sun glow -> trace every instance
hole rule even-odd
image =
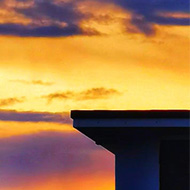
[[[72,126],[69,114],[70,110],[79,109],[120,109],[124,110],[165,109],[190,109],[190,64],[189,47],[190,41],[189,28],[186,24],[189,14],[184,10],[176,11],[172,10],[161,11],[159,7],[153,8],[151,13],[146,14],[146,7],[141,8],[142,2],[137,0],[128,5],[127,1],[83,1],[60,0],[44,1],[23,1],[7,0],[0,2],[0,144],[0,162],[8,165],[0,164],[0,179],[5,179],[0,181],[0,190],[19,190],[23,189],[32,190],[67,190],[114,190],[114,157],[107,152],[100,152],[95,144],[78,133]],[[154,18],[145,18],[153,15],[165,22],[161,24]],[[156,2],[146,3],[151,6],[157,6]],[[83,168],[91,167],[90,171]],[[41,138],[41,133],[46,134]],[[50,166],[50,161],[54,162]],[[38,168],[43,164],[43,168]],[[59,169],[63,166],[63,171]],[[38,165],[41,158],[42,162]],[[36,143],[33,139],[37,139]],[[85,164],[89,161],[89,165]]]

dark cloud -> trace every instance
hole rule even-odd
[[[80,12],[78,10],[74,2],[64,2],[57,4],[54,3],[49,1],[35,1],[35,3],[33,7],[20,9],[14,9],[18,12],[25,15],[25,16],[33,19],[37,19],[43,21],[43,19],[49,19],[54,21],[58,21],[67,23],[68,25],[77,24],[79,21],[88,17],[88,15],[83,14]]]
[[[55,99],[66,99],[83,100],[103,99],[104,99],[108,98],[114,95],[118,95],[121,93],[115,89],[109,89],[101,87],[100,88],[96,88],[88,89],[80,92],[68,91],[64,92],[60,92],[52,93],[41,97],[49,99],[48,100],[48,102],[50,102]]]
[[[190,19],[188,18],[183,18],[167,17],[157,16],[155,15],[148,19],[149,22],[154,22],[161,25],[177,25],[186,26],[190,24]]]
[[[31,23],[27,24],[17,23],[6,23],[0,24],[0,35],[9,35],[25,37],[58,37],[63,36],[68,37],[66,36],[84,35],[88,36],[95,35],[100,35],[100,33],[94,29],[89,27],[85,28],[80,28],[80,21],[81,21],[89,17],[89,15],[80,12],[77,8],[76,3],[70,2],[63,2],[57,3],[53,1],[34,1],[33,6],[19,8],[15,6],[13,10],[18,13],[31,20]],[[25,3],[25,1],[22,2]]]
[[[86,29],[86,31],[82,30],[79,26],[75,25],[71,25],[64,27],[54,25],[44,26],[40,26],[28,25],[16,24],[8,23],[6,24],[0,24],[0,34],[3,35],[9,35],[25,37],[56,37],[65,36],[84,35],[89,35],[87,36],[94,35],[99,35],[99,33],[92,29]]]
[[[4,107],[14,105],[15,104],[24,102],[25,98],[24,97],[18,98],[14,97],[12,98],[0,99],[0,107]]]
[[[5,121],[10,121],[27,122],[51,122],[58,123],[71,124],[72,122],[72,120],[70,118],[69,113],[58,113],[40,112],[19,112],[11,110],[0,110],[0,120]]]
[[[118,4],[121,6],[132,10],[137,13],[145,15],[150,15],[154,12],[159,11],[178,12],[189,12],[189,1],[187,0],[126,0],[117,0],[114,2]]]
[[[82,100],[100,99],[109,98],[109,97],[114,95],[118,95],[120,94],[117,90],[113,89],[107,89],[102,87],[100,88],[94,88],[84,91],[80,92],[77,98],[77,99]]]
[[[48,102],[50,102],[55,99],[73,99],[75,95],[75,93],[71,91],[68,91],[64,92],[60,92],[52,93],[41,97],[46,98],[48,99]]]
[[[30,81],[24,80],[10,80],[10,82],[16,82],[25,84],[29,85],[27,84],[39,85],[50,86],[54,84],[53,82],[47,82],[40,80],[34,80]]]
[[[164,17],[157,15],[159,14],[156,13],[165,11],[166,12],[177,12],[188,13],[189,11],[189,1],[187,0],[126,0],[113,0],[114,3],[130,11],[131,11],[132,15],[131,24],[137,28],[133,28],[132,32],[141,32],[147,35],[154,34],[154,24],[167,25],[188,25],[190,24],[189,19],[185,18],[180,18],[182,19],[171,17]]]
[[[24,4],[18,7],[16,2],[15,7],[11,7],[12,11],[27,18],[31,21],[29,24],[22,24],[21,22],[16,24],[10,23],[6,23],[0,24],[0,35],[13,35],[27,37],[32,37],[30,36],[39,37],[54,37],[65,36],[85,35],[89,36],[96,35],[102,35],[94,28],[87,28],[81,27],[81,22],[90,19],[102,24],[110,24],[115,18],[111,15],[103,15],[101,16],[95,13],[91,13],[89,10],[81,11],[79,8],[79,4],[85,3],[85,0],[76,1],[72,0],[68,2],[64,2],[52,0],[53,1],[45,0],[36,0],[29,6],[22,6],[28,3],[30,2],[27,0],[18,0],[17,2]],[[172,13],[172,12],[187,13],[189,12],[189,0],[106,0],[103,2],[110,3],[115,3],[115,5],[120,6],[130,12],[131,16],[130,25],[128,21],[123,22],[129,32],[138,33],[142,33],[148,35],[153,35],[155,32],[154,24],[163,25],[189,25],[189,18],[177,18],[168,16],[164,16],[157,14],[161,12]],[[99,0],[92,0],[96,2],[102,2]]]
[[[18,186],[22,184],[32,183],[41,179],[51,176],[61,175],[63,178],[71,173],[76,173],[86,175],[92,174],[99,171],[104,172],[109,172],[113,171],[114,167],[113,166],[114,164],[107,161],[107,157],[111,158],[111,155],[104,151],[93,142],[84,136],[77,133],[73,134],[73,133],[44,132],[43,132],[34,135],[16,136],[18,137],[4,138],[0,139],[0,186],[1,188],[5,187]],[[91,154],[95,151],[98,151],[101,156],[102,154],[101,160],[97,157],[92,158]]]

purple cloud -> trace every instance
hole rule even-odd
[[[12,110],[0,110],[0,120],[5,121],[10,121],[27,122],[51,122],[58,123],[71,124],[72,122],[72,120],[70,118],[69,113],[63,112],[64,113],[59,113],[41,112],[29,112],[31,111],[25,112],[19,112]]]
[[[85,29],[81,27],[81,22],[90,19],[96,20],[100,16],[87,10],[84,12],[79,9],[79,4],[85,3],[85,0],[76,1],[72,0],[68,2],[58,1],[53,0],[51,1],[48,0],[32,1],[34,3],[28,4],[31,1],[18,0],[14,7],[11,7],[12,11],[18,14],[23,16],[29,20],[29,24],[23,24],[19,22],[17,24],[13,23],[6,23],[0,24],[0,35],[12,35],[28,37],[34,36],[35,37],[49,37],[69,36],[82,35],[102,35],[94,28],[87,28]],[[123,23],[126,25],[126,29],[130,32],[137,33],[142,33],[148,36],[154,34],[155,30],[154,28],[154,24],[163,25],[176,25],[185,26],[190,24],[189,18],[177,18],[168,16],[164,16],[157,14],[160,12],[173,13],[171,12],[189,13],[189,0],[121,0],[106,0],[103,2],[111,3],[115,3],[115,5],[120,6],[130,12],[132,16],[131,19],[131,27],[128,21]],[[104,15],[104,18],[110,18],[106,19],[106,23],[112,22],[110,15]],[[5,1],[1,1],[5,4],[3,8],[10,9],[10,7],[7,8]],[[22,2],[22,6],[19,6],[18,2]],[[102,2],[99,0],[91,0],[97,2]],[[25,3],[28,6],[24,6]]]
[[[40,178],[45,178],[49,176],[55,175],[59,175],[66,176],[72,173],[80,173],[83,175],[87,175],[92,174],[99,171],[104,172],[113,172],[114,167],[112,163],[113,159],[112,155],[105,151],[100,147],[96,146],[95,143],[90,140],[84,136],[78,133],[74,134],[70,133],[46,132],[42,132],[34,135],[16,136],[18,137],[4,138],[0,139],[0,187],[3,188],[3,187],[18,186],[22,184],[27,183],[27,181],[31,181],[35,182]],[[95,157],[90,156],[95,150],[101,156],[101,160]],[[106,162],[109,157],[110,162]]]
[[[101,35],[95,29],[88,27],[84,29],[79,26],[81,21],[90,17],[90,15],[80,12],[77,7],[77,4],[73,2],[65,2],[45,1],[34,1],[32,6],[20,7],[14,6],[13,11],[31,20],[31,23],[26,24],[18,23],[6,23],[0,24],[0,34],[5,35],[11,35],[27,37],[54,37],[65,36],[85,35],[89,36],[94,35]],[[28,3],[25,1],[21,1],[19,2]],[[6,10],[6,5],[5,8]]]
[[[159,15],[156,13],[165,11],[166,12],[174,12],[189,13],[189,6],[190,4],[188,0],[126,0],[111,0],[111,1],[120,6],[130,11],[131,11],[132,15],[131,23],[135,28],[130,32],[141,32],[147,35],[155,34],[154,33],[154,24],[165,25],[180,25],[185,26],[190,24],[190,19],[188,18],[184,18],[164,17]]]
[[[44,0],[46,1],[36,1],[34,2],[34,6],[27,8],[16,8],[15,10],[20,13],[26,16],[27,17],[34,19],[41,19],[43,22],[43,19],[50,19],[54,21],[59,21],[64,22],[70,25],[75,23],[76,24],[81,20],[89,17],[87,16],[89,15],[83,14],[79,11],[78,10],[76,4],[73,2],[64,2],[57,4],[56,2],[52,1],[48,1]]]
[[[93,35],[98,35],[100,34],[96,31],[92,29],[86,30],[87,31],[82,30],[79,26],[75,25],[71,25],[64,27],[63,27],[56,25],[41,26],[29,25],[15,24],[11,23],[8,23],[4,24],[0,24],[0,34],[7,35],[12,35],[24,37],[54,37],[65,36],[84,35],[90,36]]]

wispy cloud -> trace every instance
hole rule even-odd
[[[42,98],[47,98],[48,102],[50,103],[52,100],[57,99],[73,99],[73,98],[75,95],[75,93],[71,91],[68,91],[64,92],[59,92],[53,93],[46,95],[42,96]]]
[[[30,111],[26,112],[20,112],[12,110],[0,110],[0,120],[5,121],[10,121],[27,122],[49,122],[56,123],[71,124],[72,122],[72,120],[70,118],[69,113],[63,112],[64,113],[59,113],[41,112],[34,112]]]
[[[0,107],[4,107],[13,105],[19,103],[23,103],[25,101],[25,97],[18,98],[16,97],[11,97],[13,98],[0,99]]]
[[[80,92],[70,91],[60,92],[52,93],[41,97],[49,99],[48,100],[48,102],[50,102],[55,99],[63,99],[68,100],[66,99],[81,100],[88,100],[101,99],[105,99],[109,98],[114,95],[120,95],[121,93],[115,89],[109,89],[102,87],[98,88],[94,88],[88,89]]]
[[[99,99],[105,99],[110,97],[114,95],[120,95],[120,92],[115,89],[109,89],[101,87],[99,88],[94,88],[83,91],[78,94],[77,99],[80,100],[84,100]]]
[[[34,80],[30,81],[24,80],[8,80],[11,82],[16,82],[24,84],[26,84],[39,85],[50,86],[54,84],[54,82],[48,82],[40,80]]]

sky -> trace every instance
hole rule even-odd
[[[0,0],[0,190],[20,190],[24,189],[33,190],[77,190],[103,190],[107,189],[114,190],[114,155],[104,149],[74,129],[70,117],[70,110],[95,109],[127,110],[168,109],[190,109],[190,87],[190,59],[189,50],[190,46],[189,35],[189,0],[183,0],[78,0]]]

